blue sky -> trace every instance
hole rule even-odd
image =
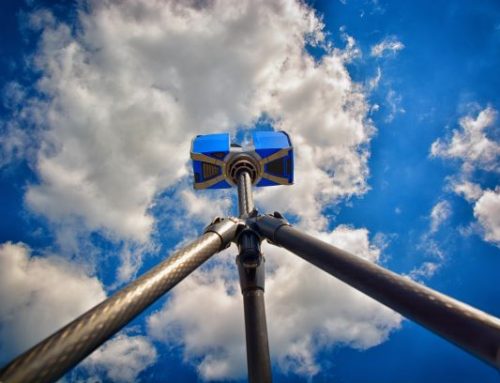
[[[306,5],[290,1],[209,3],[196,6],[172,1],[158,2],[5,2],[1,4],[0,63],[0,188],[1,192],[0,255],[0,360],[3,364],[161,260],[185,238],[193,238],[214,215],[236,214],[234,192],[192,192],[189,175],[189,141],[193,135],[227,130],[240,137],[245,130],[271,128],[288,130],[296,144],[296,186],[256,190],[256,202],[261,211],[280,210],[302,229],[499,317],[500,251],[500,135],[498,115],[500,108],[500,7],[496,1],[470,2],[308,1]],[[349,382],[498,381],[498,373],[459,349],[277,249],[264,248],[269,268],[266,292],[274,381]],[[116,337],[66,376],[66,382],[87,378],[105,381],[239,381],[245,378],[242,311],[232,249],[210,260],[201,270],[155,304]],[[298,276],[305,295],[300,295],[293,278]]]

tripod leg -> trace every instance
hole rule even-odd
[[[287,249],[332,275],[405,316],[429,329],[498,369],[500,368],[500,319],[490,315],[392,272],[384,268],[323,242],[292,227],[283,220],[276,218],[276,216],[262,216],[257,218],[255,226],[257,231],[273,243]]]
[[[271,366],[267,330],[264,298],[265,262],[260,250],[261,239],[253,229],[246,227],[237,237],[239,252],[237,260],[244,305],[245,325],[247,357],[248,377],[250,383],[267,383],[272,381]],[[251,179],[248,172],[242,171],[238,177],[238,203],[241,219],[251,214],[254,208]]]
[[[239,237],[239,242],[240,254],[237,258],[237,261],[244,306],[245,325],[247,356],[248,378],[250,383],[267,383],[272,381],[270,358],[267,331],[264,295],[264,290],[265,264],[264,259],[260,253],[260,241],[256,234],[250,230],[244,230]],[[257,264],[254,263],[256,259],[251,248],[259,252],[259,260]]]
[[[230,219],[216,221],[207,228],[203,235],[183,248],[173,253],[170,257],[111,297],[107,299],[12,361],[0,371],[0,382],[48,382],[56,380],[108,339],[155,301],[172,288],[214,254],[228,245],[235,235],[237,224]]]

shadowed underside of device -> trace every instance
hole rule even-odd
[[[293,147],[289,137],[284,131],[258,131],[251,134],[252,141],[246,145],[232,144],[229,133],[219,133],[207,135],[199,135],[193,139],[191,149],[191,158],[193,162],[194,189],[215,189],[230,188],[238,184],[238,175],[243,171],[249,172],[253,185],[258,187],[293,184]]]

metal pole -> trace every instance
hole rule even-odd
[[[366,260],[330,245],[298,230],[287,224],[280,215],[275,213],[275,216],[262,216],[255,219],[256,230],[275,244],[285,248],[346,283],[368,295],[412,320],[424,326],[498,369],[500,368],[500,319],[483,312],[470,306],[394,273]]]
[[[237,237],[239,252],[237,260],[244,306],[247,358],[248,378],[250,383],[267,383],[272,381],[271,366],[268,341],[264,298],[265,262],[260,249],[261,239],[253,229],[246,227]],[[250,175],[244,171],[238,176],[238,197],[240,218],[247,217],[254,209]]]
[[[167,259],[147,273],[95,307],[12,361],[0,371],[0,382],[48,382],[55,381],[118,331],[146,308],[187,276],[211,256],[228,245],[235,236],[237,223],[229,219],[215,221],[208,227],[203,235],[183,248],[175,252]]]
[[[254,209],[253,197],[252,192],[252,183],[251,178],[249,173],[243,170],[238,176],[238,182],[237,186],[238,194],[238,202],[240,217],[247,215]]]

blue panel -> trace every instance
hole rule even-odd
[[[255,150],[258,155],[262,158],[265,158],[284,148],[289,148],[292,146],[290,140],[288,136],[285,132],[279,131],[278,132],[272,131],[258,131],[253,133],[253,138]]]
[[[193,168],[194,172],[197,172],[201,174],[201,163],[202,162],[193,160]]]
[[[277,184],[267,179],[262,178],[257,184],[256,186],[258,187],[273,186],[277,185]]]
[[[192,150],[195,153],[201,153],[224,152],[229,152],[230,148],[230,138],[229,133],[217,133],[219,134],[201,135],[197,136],[193,141]]]
[[[253,133],[253,142],[256,150],[267,149],[279,149],[291,147],[291,143],[286,133],[279,131],[278,132],[272,131],[258,131]]]
[[[258,153],[261,158],[265,158],[271,155],[280,150],[281,149],[259,149],[255,152]]]
[[[268,131],[258,131],[252,133],[254,151],[263,159],[266,158],[280,150],[285,149],[289,149],[288,155],[280,159],[277,159],[265,165],[265,173],[279,177],[284,178],[283,184],[289,184],[293,183],[293,151],[291,142],[288,135],[284,132]],[[224,162],[227,158],[227,154],[231,152],[238,154],[243,152],[248,148],[232,148],[231,146],[229,133],[216,133],[218,134],[202,135],[196,136],[192,143],[191,152],[192,156],[197,153],[206,155]],[[202,184],[221,174],[222,169],[219,165],[211,164],[204,164],[204,160],[192,160],[194,180],[197,187],[202,188]],[[227,180],[223,180],[209,187],[211,189],[222,189],[231,187]],[[278,183],[267,179],[261,179],[256,186],[271,186],[278,185]],[[252,151],[248,153],[252,156]],[[252,147],[247,149],[251,151]]]

